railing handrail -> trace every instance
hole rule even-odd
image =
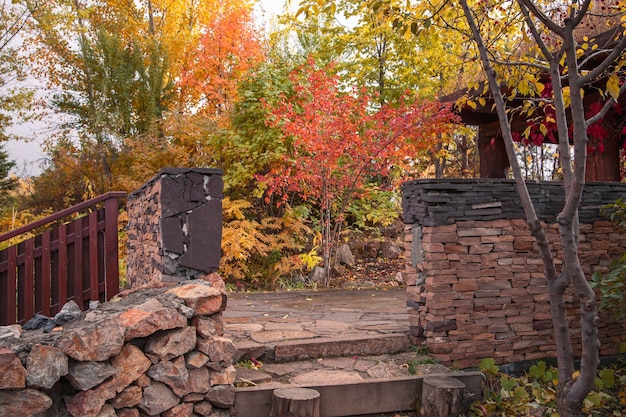
[[[103,201],[113,198],[123,198],[127,196],[126,192],[120,191],[111,191],[63,210],[62,210],[44,218],[38,220],[29,224],[0,235],[0,242],[4,241],[32,230],[57,220],[68,216],[74,213],[90,207]]]

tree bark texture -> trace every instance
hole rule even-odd
[[[421,417],[449,417],[465,415],[469,407],[469,403],[465,384],[454,378],[443,376],[432,376],[424,379],[423,383],[420,414]]]
[[[320,417],[320,395],[318,391],[306,388],[281,388],[273,391],[272,408],[270,417]]]

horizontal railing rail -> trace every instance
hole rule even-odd
[[[51,317],[58,312],[67,301],[74,300],[82,310],[88,308],[90,301],[107,301],[119,292],[118,206],[118,200],[126,196],[125,192],[109,192],[9,232],[0,235],[0,242],[28,233],[32,234],[38,229],[48,226],[46,230],[0,251],[0,325],[24,323],[38,313]],[[73,214],[88,212],[70,221],[65,221],[51,228],[50,223],[62,221]]]

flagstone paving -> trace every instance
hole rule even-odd
[[[253,359],[240,363],[237,367],[237,384],[241,386],[268,384],[279,386],[287,384],[307,385],[322,382],[344,383],[376,378],[389,378],[409,375],[409,370],[423,375],[448,372],[447,368],[432,362],[429,357],[411,350],[408,340],[409,325],[406,304],[406,293],[404,288],[383,289],[340,290],[270,293],[230,293],[227,308],[224,314],[225,335],[232,339],[241,351],[240,359]],[[276,363],[281,360],[288,362]]]

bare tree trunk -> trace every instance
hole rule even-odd
[[[553,56],[540,39],[528,12],[528,8],[535,12],[531,0],[520,0],[520,6],[530,29],[549,62],[554,84],[555,107],[557,111],[557,121],[564,173],[564,182],[566,201],[564,208],[557,218],[563,250],[563,271],[557,276],[555,264],[544,229],[538,218],[524,181],[522,171],[515,156],[510,124],[507,117],[505,101],[481,34],[466,0],[460,1],[479,51],[483,65],[496,106],[502,133],[511,167],[529,227],[538,245],[547,279],[559,370],[558,405],[562,417],[580,416],[583,401],[592,388],[598,364],[599,348],[597,333],[597,308],[594,295],[581,269],[577,248],[578,226],[578,206],[582,197],[586,156],[586,125],[579,78],[573,30],[577,23],[575,19],[570,19],[562,29],[546,19],[541,21],[562,38],[564,42],[562,50]],[[580,317],[582,332],[582,359],[580,376],[574,380],[572,376],[574,364],[564,293],[571,282],[581,302]],[[563,105],[559,61],[564,52],[567,57],[572,119],[574,124],[574,169],[572,173],[567,134],[567,119]],[[541,19],[545,16],[536,14]]]

